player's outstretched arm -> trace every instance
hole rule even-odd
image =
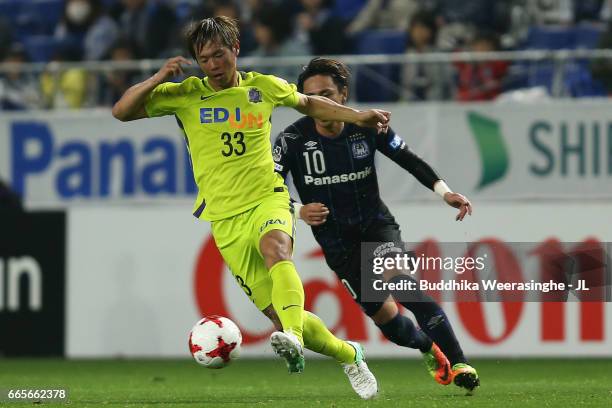
[[[377,140],[377,147],[381,152],[403,168],[410,172],[422,185],[434,191],[443,198],[447,204],[460,210],[455,220],[461,221],[468,215],[472,215],[472,206],[469,200],[461,194],[452,192],[446,183],[432,167],[410,149],[400,136],[396,134],[389,128],[386,137]]]
[[[169,58],[156,74],[146,80],[135,85],[129,88],[116,103],[113,107],[112,113],[115,118],[122,121],[129,121],[148,117],[145,108],[145,103],[147,95],[157,86],[172,77],[184,73],[180,64],[186,64],[191,65],[190,61],[181,56]]]
[[[381,132],[387,129],[390,118],[390,112],[376,109],[361,111],[337,103],[327,98],[319,96],[299,94],[300,99],[295,109],[301,113],[321,120],[329,120],[353,123],[359,126],[376,128]]]

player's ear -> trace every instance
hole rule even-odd
[[[237,42],[233,48],[233,51],[236,57],[239,55],[240,49],[240,44],[238,41],[238,44]]]
[[[345,85],[342,89],[341,93],[342,97],[341,96],[342,104],[345,104],[348,100],[348,87],[346,86]]]

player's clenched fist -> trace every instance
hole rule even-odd
[[[358,126],[374,128],[378,129],[378,133],[387,131],[391,113],[387,111],[375,109],[368,110],[359,112],[359,118],[356,123]]]
[[[177,56],[167,60],[165,63],[155,75],[156,79],[161,82],[164,82],[169,79],[180,74],[184,74],[181,64],[191,65],[192,62],[181,56]]]
[[[325,205],[321,203],[312,203],[304,205],[300,208],[300,218],[304,220],[308,225],[315,226],[320,225],[326,222],[327,217],[329,213],[329,209]]]

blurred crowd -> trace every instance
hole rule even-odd
[[[145,73],[122,70],[94,76],[83,69],[76,68],[58,72],[50,70],[40,75],[29,75],[19,69],[19,64],[30,62],[125,60],[167,57],[184,53],[181,32],[186,22],[223,14],[238,19],[241,27],[241,56],[271,57],[276,56],[450,52],[464,50],[476,52],[533,48],[608,48],[612,42],[612,0],[282,0],[0,0],[0,61],[14,63],[12,70],[3,73],[0,79],[0,105],[2,109],[69,108],[112,105],[129,86],[144,78]],[[532,76],[507,78],[513,67],[506,61],[488,61],[477,63],[435,64],[409,64],[376,68],[393,86],[386,94],[364,77],[360,84],[358,99],[421,101],[442,100],[475,101],[490,100],[509,88],[538,84]],[[586,69],[590,82],[569,96],[607,95],[612,91],[612,69],[610,62],[602,61],[577,68],[582,82]],[[295,81],[301,67],[268,66],[257,69]],[[545,67],[538,75],[546,77]]]

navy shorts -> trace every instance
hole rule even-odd
[[[345,252],[342,258],[344,262],[332,268],[350,294],[368,316],[372,316],[381,309],[385,301],[373,302],[366,302],[362,301],[361,290],[362,277],[361,268],[361,242],[390,242],[401,243],[401,233],[400,228],[392,215],[388,212],[376,218],[365,230],[360,233],[360,240],[353,245],[349,251]],[[383,294],[381,298],[388,297]]]

